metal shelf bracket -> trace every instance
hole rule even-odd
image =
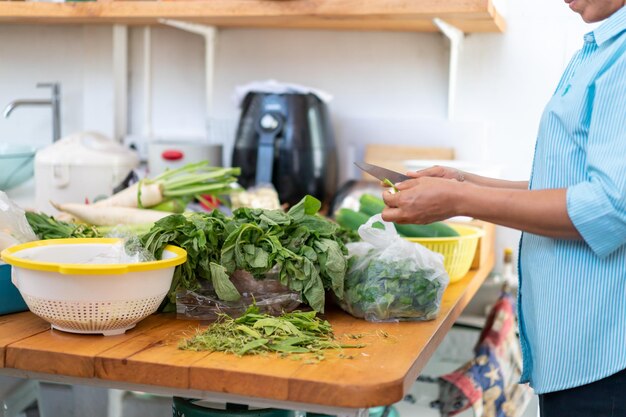
[[[433,22],[438,28],[443,35],[447,37],[450,43],[449,73],[448,80],[448,104],[447,115],[449,120],[453,119],[454,115],[456,95],[456,90],[458,70],[458,59],[460,51],[462,48],[465,35],[463,31],[452,25],[438,18],[434,18]]]
[[[214,26],[192,23],[170,19],[159,19],[159,23],[163,24],[205,37],[205,92],[206,120],[205,120],[208,137],[210,141],[213,137],[211,133],[213,110],[214,73],[215,63],[215,53],[218,29]]]

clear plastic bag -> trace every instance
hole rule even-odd
[[[344,297],[339,302],[340,307],[355,317],[364,318],[369,321],[405,321],[434,319],[438,314],[443,293],[449,282],[449,277],[444,267],[442,255],[431,251],[416,243],[410,242],[398,235],[393,224],[382,221],[381,214],[370,218],[368,222],[360,227],[358,232],[364,242],[348,243],[349,257],[349,268],[344,285]],[[379,223],[383,225],[383,229],[375,228],[374,224]]]
[[[0,191],[0,251],[11,246],[18,244],[36,240],[38,239],[26,219],[24,210],[18,206],[2,191]]]
[[[224,301],[219,298],[209,282],[202,288],[194,291],[184,290],[178,291],[176,295],[176,307],[177,315],[182,318],[212,321],[216,320],[220,314],[225,314],[234,318],[242,316],[251,305],[256,305],[260,312],[277,316],[283,313],[292,311],[299,307],[302,302],[298,292],[291,290],[280,283],[277,270],[272,270],[267,273],[264,279],[255,279],[248,271],[236,270],[229,278],[241,296],[237,301]]]
[[[145,249],[141,243],[140,238],[132,232],[119,230],[115,233],[108,234],[107,237],[112,237],[119,238],[120,241],[109,246],[106,251],[98,254],[86,262],[92,264],[131,264],[154,261],[156,260],[152,253]]]

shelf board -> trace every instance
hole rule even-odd
[[[44,2],[0,1],[0,23],[63,24],[119,23],[124,24],[154,24],[163,18],[208,24],[220,27],[295,28],[311,29],[366,30],[432,32],[438,31],[432,20],[437,17],[457,27],[466,33],[481,32],[502,32],[505,28],[505,22],[490,0],[319,0],[252,0],[112,1],[100,0],[91,2],[48,3]]]

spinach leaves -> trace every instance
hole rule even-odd
[[[403,320],[429,320],[435,318],[438,312],[442,294],[445,287],[439,279],[432,279],[435,271],[428,269],[416,269],[413,263],[408,260],[387,261],[375,255],[376,251],[373,249],[362,258],[368,259],[365,263],[361,259],[357,262],[355,257],[350,258],[350,267],[346,276],[344,298],[340,302],[341,307],[352,315],[374,321]]]
[[[158,259],[167,243],[179,246],[188,251],[188,262],[176,268],[168,302],[175,303],[175,291],[180,288],[195,290],[201,286],[201,280],[209,281],[220,299],[227,301],[237,301],[241,296],[228,277],[236,270],[246,270],[257,279],[263,279],[270,270],[277,270],[280,282],[292,290],[299,292],[305,302],[318,312],[324,312],[324,289],[331,289],[338,298],[343,298],[343,281],[347,267],[345,246],[337,236],[339,226],[317,214],[322,204],[315,197],[307,196],[288,211],[241,208],[234,211],[232,217],[227,217],[216,210],[209,214],[201,213],[169,216],[155,223],[150,232],[142,237],[142,241],[148,250]]]

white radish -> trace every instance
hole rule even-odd
[[[70,203],[60,204],[50,202],[53,207],[60,211],[68,213],[85,222],[97,226],[114,226],[120,224],[142,224],[155,222],[174,213],[155,210],[133,208],[129,207],[113,207]]]
[[[143,207],[148,208],[158,205],[167,200],[181,197],[190,199],[203,194],[211,194],[215,195],[230,191],[232,185],[236,180],[236,176],[240,175],[240,168],[232,168],[210,167],[207,161],[195,162],[176,169],[168,170],[154,178],[140,181],[106,199],[94,203],[95,206],[106,207]]]
[[[151,207],[161,203],[163,201],[162,188],[162,183],[148,183],[141,181],[105,199],[96,202],[92,205],[106,207],[116,206],[119,207],[138,207],[139,193],[139,185],[141,184],[140,198],[142,207]]]

